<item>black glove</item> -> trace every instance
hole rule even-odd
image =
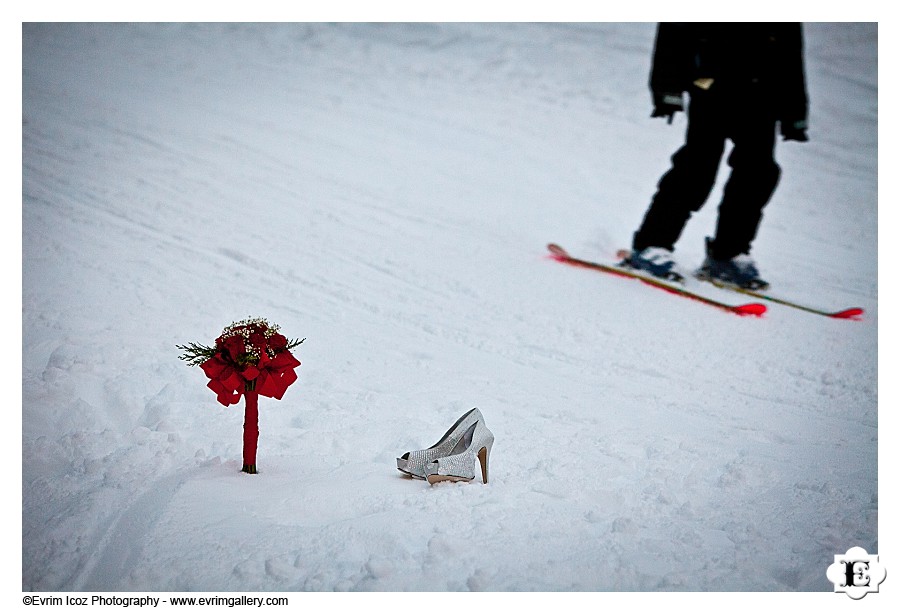
[[[680,111],[684,111],[683,99],[681,94],[663,93],[654,94],[654,107],[651,118],[662,117],[667,118],[667,123],[671,124],[675,113]]]
[[[805,121],[798,121],[794,122],[781,122],[781,133],[784,141],[789,141],[806,142],[809,140],[806,132],[807,128],[807,125]]]

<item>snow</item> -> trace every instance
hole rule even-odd
[[[22,591],[264,592],[299,591],[834,591],[825,574],[834,556],[856,545],[878,553],[878,530],[877,25],[812,23],[806,27],[811,142],[778,144],[783,179],[767,213],[753,253],[777,293],[825,307],[864,307],[862,322],[832,320],[772,304],[765,318],[742,318],[614,277],[560,265],[546,257],[545,244],[555,240],[580,257],[606,261],[627,244],[686,126],[651,119],[647,84],[653,24],[433,24],[43,24],[23,25]],[[299,379],[281,400],[260,399],[259,475],[240,473],[242,406],[219,406],[201,371],[178,360],[178,343],[210,343],[231,321],[263,316],[306,342],[297,349]],[[477,405],[496,436],[488,483],[437,484],[404,478],[394,463],[403,452],[432,445],[459,415]],[[697,265],[714,223],[717,191],[685,231],[676,253],[685,267]]]

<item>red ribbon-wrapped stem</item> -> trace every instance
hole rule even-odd
[[[243,464],[242,471],[251,474],[257,474],[256,463],[256,457],[259,432],[258,427],[258,399],[259,393],[255,390],[248,389],[244,391],[245,405],[245,413],[243,439]]]

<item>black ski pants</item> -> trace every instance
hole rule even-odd
[[[672,157],[672,166],[662,177],[642,224],[634,236],[632,248],[637,251],[649,247],[661,247],[672,250],[691,215],[702,207],[712,192],[727,140],[733,141],[733,147],[727,161],[731,169],[719,207],[716,231],[710,246],[712,257],[722,260],[730,259],[739,254],[749,252],[762,218],[762,212],[776,188],[781,171],[774,158],[776,131],[775,114],[764,93],[751,87],[741,92],[715,92],[715,85],[708,91],[692,88],[688,110],[688,125],[685,143]]]

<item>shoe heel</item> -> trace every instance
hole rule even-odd
[[[488,465],[489,451],[487,447],[482,447],[478,454],[478,458],[480,462],[482,474],[483,482],[486,485],[488,481]]]
[[[476,480],[478,476],[478,466],[480,466],[483,483],[487,485],[488,479],[490,453],[494,442],[494,437],[481,420],[468,429],[454,449],[455,454],[440,458],[429,463],[426,468],[426,479],[431,485],[443,481],[461,481],[470,482]]]
[[[482,476],[484,485],[488,483],[489,465],[489,460],[492,447],[495,439],[493,435],[494,434],[487,430],[487,439],[484,444],[480,449],[477,456],[481,466]]]

